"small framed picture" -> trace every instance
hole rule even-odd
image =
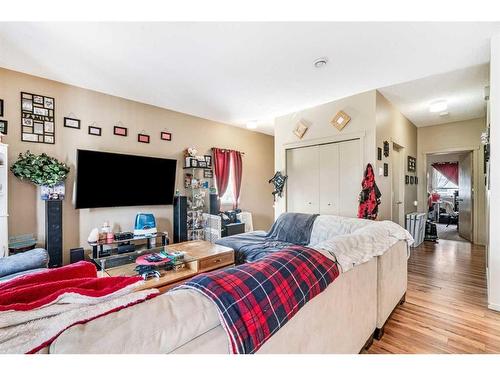
[[[3,117],[4,115],[4,102],[1,98],[0,100],[0,117]]]
[[[33,102],[30,100],[23,99],[22,102],[22,109],[23,111],[32,112],[33,110]]]
[[[122,136],[126,137],[128,134],[128,129],[124,127],[118,126],[114,126],[114,130],[113,131],[114,135],[121,136]]]
[[[204,173],[204,178],[213,178],[213,171],[210,169],[205,169],[203,175]]]
[[[383,153],[385,157],[389,157],[389,150],[390,152],[389,147],[389,143],[388,141],[384,141],[383,144]]]
[[[293,132],[299,139],[302,139],[308,129],[308,125],[304,120],[300,120],[296,125],[296,126]]]
[[[378,147],[377,150],[377,160],[381,161],[382,159],[382,148]]]
[[[199,163],[197,159],[195,158],[191,158],[191,167],[198,167],[199,165]]]
[[[150,136],[145,134],[138,134],[138,142],[143,143],[150,143]]]
[[[206,163],[206,167],[209,168],[213,167],[212,166],[212,156],[210,155],[205,155],[204,158]]]
[[[389,174],[389,172],[388,163],[384,163],[384,167],[383,165],[384,171],[384,175],[386,178]]]
[[[161,132],[161,140],[167,141],[171,141],[172,139],[172,134],[168,132]]]
[[[8,127],[8,122],[5,120],[0,120],[0,133],[7,135]]]
[[[419,184],[418,183],[418,178],[419,177],[415,176],[414,181],[415,181],[415,185]]]
[[[64,117],[64,127],[66,127],[76,129],[80,129],[81,126],[80,121],[79,119]]]
[[[410,184],[413,185],[414,183],[414,176],[410,176]]]
[[[34,95],[33,98],[33,102],[39,104],[43,104],[44,102],[44,100],[42,96],[38,95]]]
[[[409,175],[406,175],[405,178],[405,184],[408,185],[409,183]]]
[[[340,131],[348,124],[351,119],[351,117],[344,112],[343,111],[339,111],[330,122],[330,123]]]
[[[198,161],[198,167],[203,168],[207,168],[207,164],[206,161]]]
[[[89,135],[100,136],[102,135],[102,129],[100,127],[90,126],[88,128],[88,133]]]
[[[22,125],[25,126],[33,126],[33,120],[31,119],[26,118],[22,118]]]
[[[44,107],[48,109],[53,109],[54,107],[54,99],[49,97],[44,97]]]

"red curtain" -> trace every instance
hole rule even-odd
[[[432,166],[434,168],[455,184],[458,185],[458,162],[446,162],[444,163],[433,163]]]
[[[240,152],[232,150],[231,153],[231,160],[233,172],[233,207],[234,209],[238,208],[240,193],[241,188],[242,172],[242,157]]]
[[[213,159],[215,178],[219,199],[223,196],[226,191],[228,184],[229,180],[230,166],[230,159],[231,153],[227,150],[213,148]]]

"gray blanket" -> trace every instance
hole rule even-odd
[[[280,216],[273,225],[269,233],[261,231],[250,232],[222,238],[216,241],[217,244],[230,247],[235,250],[235,259],[237,264],[241,264],[247,262],[252,262],[260,259],[269,254],[295,244],[300,245],[308,245],[313,225],[317,215],[290,213],[285,213]]]

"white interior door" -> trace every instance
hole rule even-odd
[[[473,171],[472,166],[472,152],[468,152],[467,154],[459,158],[459,192],[458,199],[459,221],[459,235],[465,239],[472,242],[473,238],[472,234],[473,228],[472,201],[472,175]]]
[[[287,150],[286,160],[288,180],[287,181],[287,212],[315,213],[319,213],[319,146],[313,146]]]
[[[338,199],[339,200],[337,214],[341,216],[352,217],[357,217],[357,215],[359,204],[358,198],[361,190],[361,183],[363,176],[362,155],[360,145],[360,139],[338,143],[339,156],[338,171],[339,190]]]
[[[319,188],[320,194],[320,214],[335,215],[339,215],[339,198],[340,194],[339,173],[339,143],[332,143],[319,146],[319,174],[320,184]]]

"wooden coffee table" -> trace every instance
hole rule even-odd
[[[186,253],[186,260],[184,268],[177,270],[164,271],[161,277],[147,280],[138,290],[157,288],[163,293],[181,283],[201,273],[234,265],[234,249],[206,241],[197,240],[168,245],[168,252],[181,251]],[[134,269],[137,264],[133,263],[107,269],[103,272],[99,272],[99,276],[124,276],[137,275]],[[158,252],[162,249],[158,247]]]

